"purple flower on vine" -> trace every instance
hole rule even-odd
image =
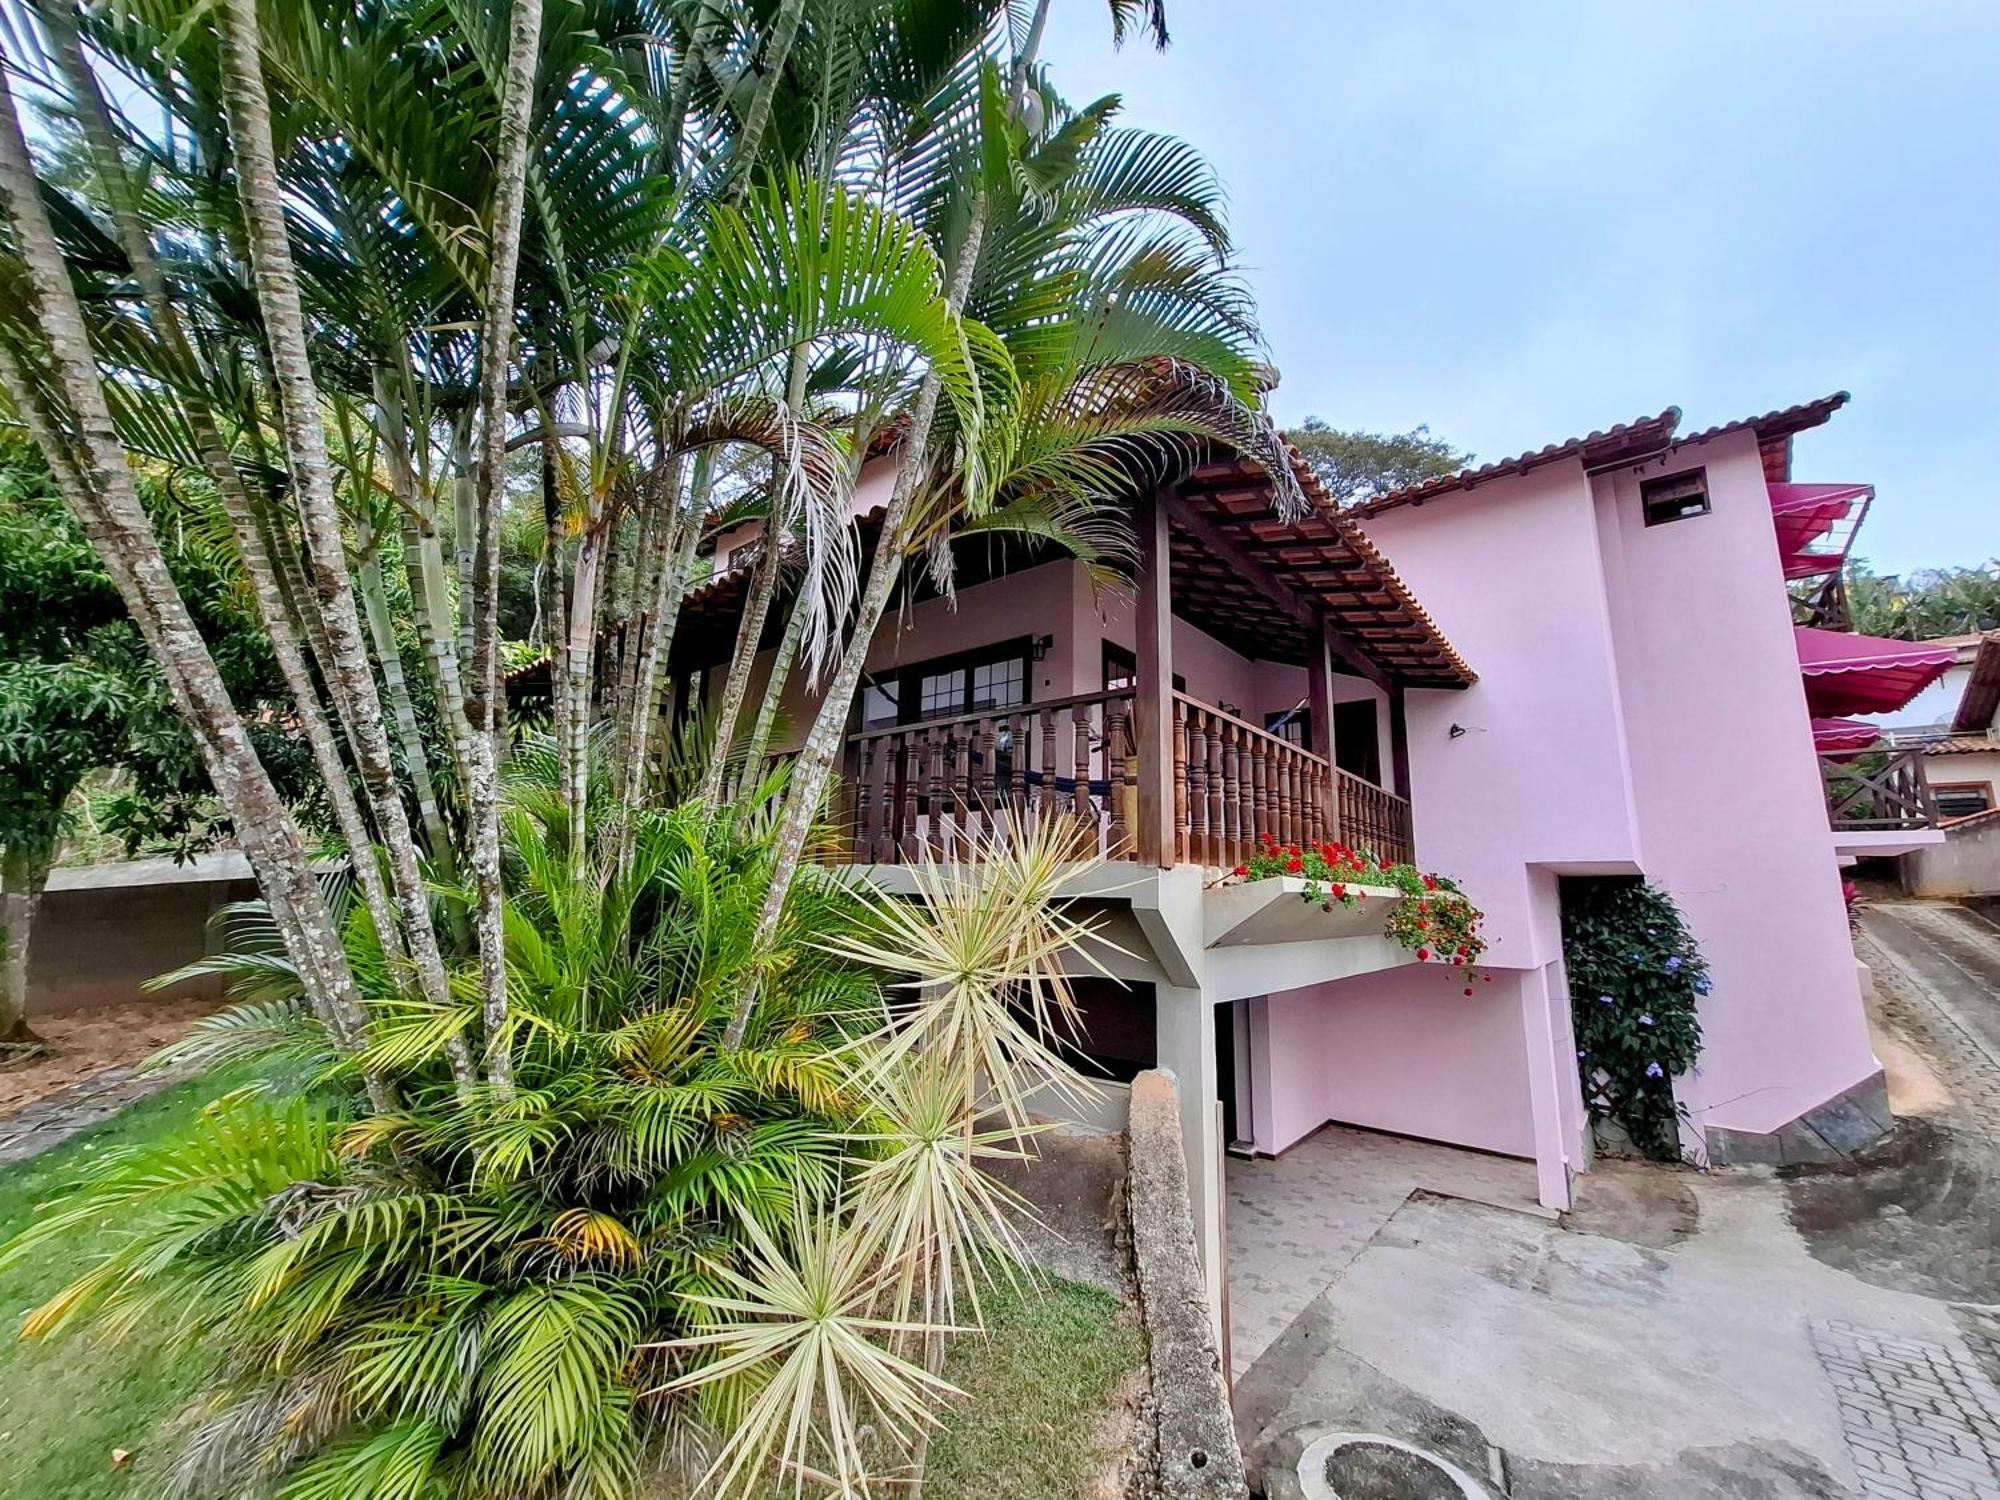
[[[1664,1070],[1658,1062],[1649,1062],[1644,1070],[1647,1077],[1656,1079],[1662,1077]]]
[[[1600,995],[1599,1000],[1601,1004],[1608,1005],[1614,1005],[1616,1002],[1614,997],[1608,995]]]
[[[1672,973],[1678,972],[1683,965],[1684,960],[1678,955],[1673,955],[1668,958],[1665,965],[1667,972]]]
[[[1654,1019],[1650,1013],[1644,1013],[1638,1019],[1638,1024],[1645,1026],[1651,1026],[1655,1024]]]

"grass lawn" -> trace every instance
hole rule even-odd
[[[78,1252],[55,1260],[31,1260],[0,1272],[0,1475],[13,1475],[0,1491],[47,1500],[97,1500],[158,1495],[171,1456],[158,1439],[159,1425],[183,1408],[204,1374],[198,1363],[158,1350],[141,1337],[109,1345],[87,1328],[43,1343],[24,1344],[15,1335],[22,1315],[58,1290],[82,1270],[90,1242],[81,1235],[70,1241]],[[31,1220],[36,1205],[50,1197],[70,1170],[91,1151],[145,1139],[188,1121],[220,1089],[216,1078],[188,1082],[132,1107],[96,1129],[31,1161],[0,1171],[0,1240],[11,1236]],[[121,1447],[133,1454],[130,1464],[114,1470],[111,1453]]]
[[[1058,1281],[1037,1296],[1000,1289],[988,1295],[989,1334],[961,1339],[950,1355],[946,1374],[967,1396],[954,1404],[930,1449],[926,1499],[1072,1500],[1091,1493],[1093,1480],[1115,1457],[1120,1430],[1108,1422],[1122,1382],[1144,1362],[1143,1336],[1115,1298],[1096,1288]],[[142,1336],[119,1343],[103,1343],[88,1329],[31,1345],[14,1337],[21,1315],[48,1298],[83,1267],[91,1246],[79,1236],[73,1254],[0,1270],[0,1476],[0,1493],[50,1500],[91,1500],[156,1496],[173,1455],[159,1428],[190,1400],[204,1373],[199,1361],[161,1351]],[[178,1086],[32,1162],[0,1171],[0,1241],[14,1234],[87,1153],[161,1134],[186,1122],[227,1084],[211,1076]],[[123,1447],[133,1455],[124,1468],[113,1468],[112,1451]]]
[[[1110,1420],[1121,1383],[1144,1363],[1143,1334],[1114,1297],[1095,1287],[1057,1281],[1040,1294],[1019,1295],[1003,1288],[987,1301],[989,1335],[960,1339],[948,1357],[946,1375],[967,1397],[952,1408],[931,1445],[924,1489],[925,1500],[970,1500],[1004,1496],[1011,1500],[1072,1500],[1092,1493],[1094,1482],[1123,1445],[1122,1429]]]

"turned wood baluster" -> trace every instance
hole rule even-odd
[[[945,818],[944,801],[946,778],[944,731],[926,730],[927,768],[925,793],[928,818],[926,841],[934,850],[942,850]]]
[[[920,791],[921,768],[915,731],[897,733],[895,737],[901,789],[902,808],[899,831],[905,862],[915,862],[920,849],[918,808]]]
[[[1056,759],[1056,728],[1055,715],[1052,711],[1045,709],[1038,712],[1040,731],[1040,783],[1036,799],[1039,812],[1045,816],[1053,816],[1057,810]]]
[[[952,758],[952,799],[954,811],[954,821],[951,833],[959,848],[961,857],[967,857],[969,850],[969,811],[972,726],[964,726],[952,732],[949,747]]]
[[[1254,843],[1255,823],[1254,784],[1252,769],[1254,733],[1246,728],[1238,737],[1234,785],[1237,813],[1237,845],[1231,863],[1243,862]]]
[[[1191,709],[1188,718],[1188,749],[1187,776],[1189,811],[1189,862],[1199,864],[1208,864],[1210,850],[1207,787],[1208,776],[1206,716],[1198,709]]]
[[[967,819],[977,819],[982,836],[990,837],[993,830],[995,760],[992,747],[997,737],[997,721],[979,720],[969,737],[971,751],[970,786],[971,808]]]
[[[1173,704],[1173,730],[1171,738],[1173,761],[1171,784],[1174,808],[1175,852],[1176,863],[1188,863],[1192,860],[1189,815],[1188,778],[1189,773],[1188,728],[1185,705],[1176,699]]]
[[[1122,854],[1129,839],[1129,830],[1125,816],[1127,752],[1127,715],[1122,701],[1107,702],[1104,744],[1108,789],[1107,856],[1115,858]]]
[[[1223,846],[1218,863],[1232,866],[1236,861],[1236,850],[1242,837],[1240,797],[1240,780],[1238,774],[1240,729],[1232,719],[1224,723],[1222,738],[1222,771],[1221,782],[1223,797],[1221,824]]]
[[[1282,759],[1280,794],[1280,822],[1282,831],[1279,836],[1281,842],[1290,845],[1298,842],[1296,812],[1297,799],[1296,776],[1296,763],[1288,754]]]
[[[1022,735],[1022,716],[1018,712],[1008,715],[1006,722],[1007,746],[1004,774],[1001,770],[1001,759],[996,743],[995,758],[995,776],[1000,801],[1011,815],[1019,817],[1025,810],[1017,799],[1017,783],[1019,770],[1024,768],[1027,742]]]
[[[863,739],[858,747],[858,772],[855,782],[855,815],[852,846],[852,858],[855,863],[875,863],[876,853],[873,800],[871,796],[871,785],[877,745],[875,741]]]
[[[1250,854],[1255,852],[1258,834],[1269,830],[1268,795],[1269,753],[1265,742],[1260,739],[1252,743],[1249,797],[1249,823],[1247,842]]]
[[[1073,704],[1070,709],[1072,724],[1072,749],[1074,781],[1073,812],[1080,823],[1092,817],[1091,778],[1091,734],[1090,709],[1088,704]]]
[[[1210,778],[1209,782],[1211,849],[1208,864],[1227,864],[1227,832],[1225,822],[1226,787],[1225,782],[1226,747],[1222,726],[1218,725],[1211,733],[1208,741]]]

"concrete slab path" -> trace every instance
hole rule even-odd
[[[1862,957],[1876,969],[1881,1044],[1900,1059],[1904,1099],[1921,1108],[1878,1153],[1831,1168],[1715,1172],[1605,1162],[1578,1182],[1577,1209],[1559,1222],[1532,1212],[1532,1167],[1355,1131],[1322,1131],[1302,1160],[1231,1165],[1229,1205],[1237,1417],[1247,1456],[1271,1500],[1304,1500],[1294,1465],[1329,1434],[1375,1434],[1434,1453],[1498,1500],[1736,1500],[1797,1496],[1828,1500],[2000,1500],[2000,984],[2000,931],[1975,915],[1898,905],[1865,913]],[[1366,1489],[1367,1500],[1446,1494],[1434,1477]]]

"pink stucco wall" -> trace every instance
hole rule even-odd
[[[1756,441],[1748,432],[1677,451],[1647,473],[1706,466],[1712,509],[1708,515],[1648,529],[1641,523],[1637,476],[1623,471],[1594,481],[1594,507],[1611,569],[1607,571],[1646,873],[1678,899],[1713,968],[1716,989],[1703,1008],[1704,1062],[1678,1090],[1696,1124],[1769,1131],[1866,1078],[1874,1069],[1818,772]]]
[[[1355,980],[1284,993],[1251,1003],[1252,1110],[1257,1150],[1276,1154],[1330,1120],[1522,1156],[1535,1155],[1521,994],[1523,975],[1501,970],[1467,999],[1459,976],[1434,967],[1406,966]]]
[[[1543,1077],[1543,1143],[1577,1155],[1582,1134],[1560,967],[1557,874],[1644,873],[1679,899],[1712,965],[1716,987],[1704,1007],[1705,1060],[1679,1090],[1697,1124],[1771,1131],[1873,1072],[1755,439],[1745,434],[1669,454],[1646,472],[1707,466],[1712,513],[1663,527],[1642,526],[1635,473],[1589,477],[1572,461],[1376,519],[1368,529],[1482,679],[1467,693],[1413,692],[1408,700],[1414,808],[1421,862],[1459,877],[1489,914],[1490,965],[1521,974],[1529,1061]],[[1352,1070],[1386,1096],[1401,1087],[1483,1101],[1484,1135],[1499,1141],[1515,1126],[1508,1108],[1489,1094],[1492,1058],[1438,1077],[1435,1017],[1413,1013],[1404,1032],[1385,1025],[1347,1028]],[[1400,975],[1347,981],[1341,1003],[1370,1014]],[[1332,1081],[1297,1107],[1343,1117]],[[1534,1008],[1535,974],[1548,1004]]]

